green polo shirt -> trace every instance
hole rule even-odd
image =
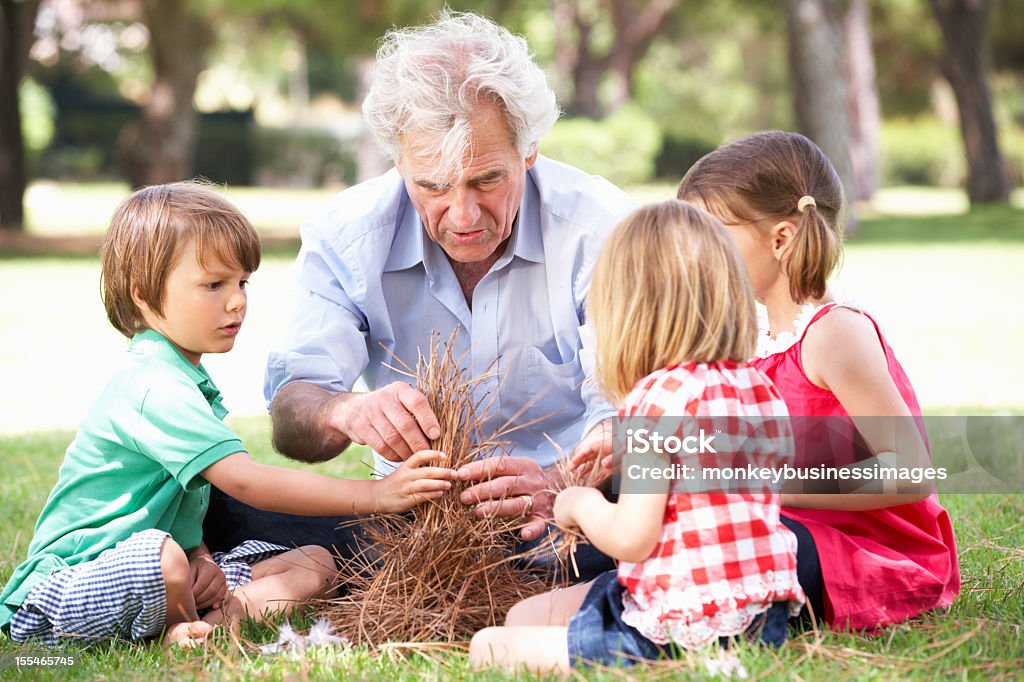
[[[129,346],[127,365],[112,378],[82,423],[65,456],[58,479],[38,519],[26,561],[17,568],[0,596],[0,628],[6,631],[13,614],[28,593],[41,579],[60,569],[93,560],[101,553],[137,532],[149,529],[165,530],[186,551],[196,548],[202,540],[202,523],[208,504],[210,485],[198,474],[212,464],[245,448],[235,433],[222,420],[227,415],[218,390],[202,365],[196,369],[163,335],[149,329],[136,335]]]

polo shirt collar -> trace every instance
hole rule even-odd
[[[430,240],[407,194],[403,192],[401,204],[397,217],[397,226],[384,271],[389,272],[407,269],[423,262],[428,274],[435,270],[435,258],[444,251]],[[524,193],[506,250],[494,267],[499,268],[509,261],[514,256],[537,263],[545,262],[540,223],[523,227],[521,218],[525,215],[541,216],[540,200],[538,191],[531,174],[526,174]]]
[[[217,416],[222,419],[227,413],[227,409],[223,406],[222,395],[201,363],[196,367],[163,335],[153,329],[145,329],[135,334],[130,343],[129,351],[148,358],[153,358],[166,363],[185,374],[189,379],[195,383]]]

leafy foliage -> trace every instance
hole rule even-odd
[[[541,144],[541,152],[547,156],[573,165],[590,173],[602,176],[618,185],[627,185],[646,181],[653,177],[656,157],[661,147],[661,132],[655,121],[634,107],[626,107],[600,122],[584,118],[566,119],[558,122]]]
[[[939,187],[960,187],[965,183],[966,170],[962,140],[955,124],[945,124],[932,117],[923,116],[912,119],[893,119],[884,123],[881,136],[881,172],[884,185],[923,185]],[[1024,129],[1014,125],[1006,125],[1001,129],[1000,145],[1013,183],[1019,185],[1024,177]]]

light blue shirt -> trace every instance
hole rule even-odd
[[[428,353],[432,329],[446,341],[458,326],[454,352],[473,377],[482,373],[496,357],[498,374],[478,384],[477,391],[495,396],[490,408],[495,417],[483,431],[487,433],[529,406],[515,421],[521,424],[554,412],[538,424],[509,434],[514,455],[530,457],[545,467],[559,457],[544,433],[568,453],[594,424],[615,414],[592,381],[593,347],[584,323],[585,299],[597,253],[606,234],[634,205],[626,194],[603,179],[540,156],[528,173],[523,197],[506,251],[474,288],[471,310],[445,254],[426,234],[406,192],[402,178],[395,170],[335,195],[324,212],[301,227],[302,246],[295,265],[302,294],[296,302],[284,348],[269,354],[265,390],[268,401],[287,383],[302,380],[332,392],[350,392],[361,375],[371,390],[408,378],[387,366],[396,364],[388,351],[415,368],[418,352]]]

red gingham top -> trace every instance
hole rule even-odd
[[[675,482],[667,499],[660,541],[649,557],[640,563],[621,562],[618,569],[619,581],[625,587],[623,619],[652,641],[663,644],[671,641],[685,648],[697,648],[727,636],[743,633],[755,617],[777,602],[788,602],[792,616],[798,613],[805,599],[796,575],[796,537],[780,523],[780,496],[764,487],[748,492],[683,492],[688,484]],[[679,365],[656,371],[639,382],[620,407],[620,417],[691,416],[703,424],[728,424],[730,434],[743,422],[761,429],[754,452],[730,452],[716,440],[717,454],[672,454],[672,463],[707,466],[778,466],[793,453],[786,406],[767,376],[746,363],[720,362]]]

